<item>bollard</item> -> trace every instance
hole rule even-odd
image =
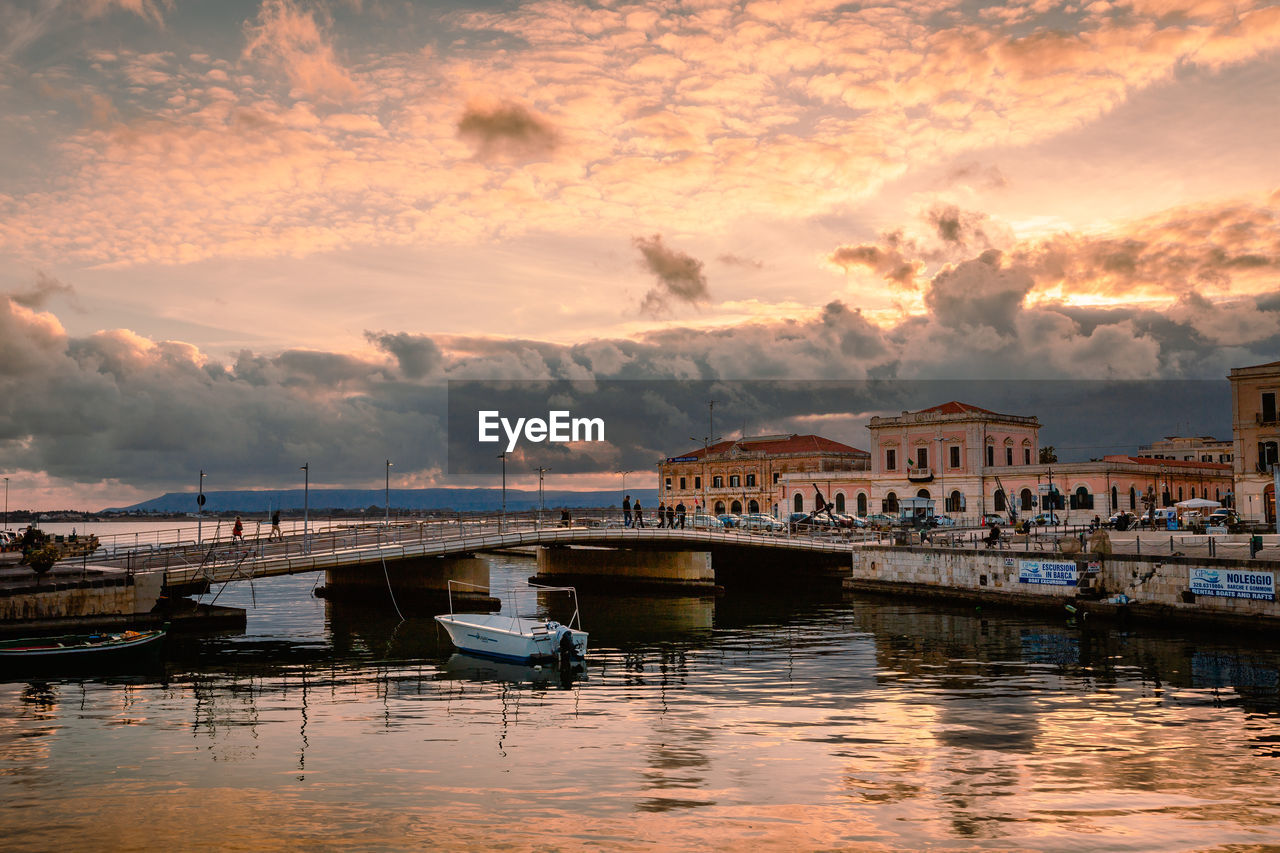
[[[1262,541],[1262,537],[1259,535],[1253,535],[1250,539],[1250,558],[1255,558],[1257,554],[1261,551],[1263,546]]]

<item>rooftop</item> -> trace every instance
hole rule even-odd
[[[817,435],[782,434],[783,435],[757,436],[721,441],[711,445],[705,449],[700,448],[683,455],[700,459],[706,454],[713,456],[731,453],[736,447],[739,452],[746,454],[762,454],[766,456],[807,453],[850,454],[869,457],[869,452]]]

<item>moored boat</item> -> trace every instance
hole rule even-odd
[[[572,603],[572,614],[567,624],[550,619],[504,614],[453,613],[452,585],[473,586],[450,580],[450,614],[436,615],[435,620],[445,629],[454,645],[465,652],[492,658],[523,663],[545,660],[579,660],[585,657],[589,635],[582,630],[575,589],[571,587],[552,587],[530,584],[539,593],[555,593],[567,595]]]
[[[0,640],[0,668],[9,669],[37,666],[54,669],[69,667],[95,667],[99,665],[112,665],[146,658],[160,651],[167,633],[167,627],[149,631],[132,631]]]

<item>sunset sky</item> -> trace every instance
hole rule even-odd
[[[296,487],[297,465],[310,461],[315,486],[381,485],[384,458],[396,459],[394,486],[448,485],[443,450],[444,380],[527,378],[1013,378],[1222,379],[1231,367],[1280,359],[1280,5],[1246,0],[1133,0],[1129,2],[698,2],[669,3],[98,0],[0,3],[0,461],[16,506],[101,508],[194,486],[199,468],[211,472],[205,488]],[[654,423],[653,454],[685,450],[686,425]],[[635,459],[621,450],[592,476],[554,485],[595,487]],[[760,429],[784,429],[802,422],[754,415]],[[1178,429],[1153,423],[1149,440]]]

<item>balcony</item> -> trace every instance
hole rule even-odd
[[[1257,425],[1275,425],[1278,423],[1277,412],[1270,413],[1270,418],[1264,412],[1257,412],[1255,415],[1255,421]]]
[[[931,467],[912,467],[907,469],[907,480],[914,481],[920,482],[933,480],[934,476]]]

